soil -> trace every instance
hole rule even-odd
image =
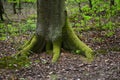
[[[90,63],[84,61],[82,56],[79,56],[81,55],[71,53],[62,49],[61,55],[57,63],[51,63],[51,61],[52,55],[48,54],[44,53],[46,52],[35,54],[30,56],[30,59],[32,64],[28,67],[26,68],[24,67],[20,69],[11,69],[13,70],[5,69],[1,69],[0,72],[0,80],[120,80],[120,47],[119,49],[120,43],[120,29],[116,29],[115,33],[113,36],[109,37],[103,37],[101,33],[101,31],[91,31],[83,32],[81,33],[85,36],[80,38],[87,44],[93,48],[93,51],[94,49],[96,53],[94,61]],[[10,54],[15,54],[17,50],[16,50],[14,45],[13,42],[7,41],[0,41],[0,57],[7,56],[12,55]],[[101,38],[104,40],[100,42],[93,40],[96,38]],[[21,36],[16,39],[22,38],[20,37],[24,38],[25,37]],[[86,36],[90,35],[89,36],[89,37]]]

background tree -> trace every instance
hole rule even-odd
[[[19,0],[19,7],[18,8],[20,14],[22,9],[21,3],[21,0]]]
[[[52,62],[56,62],[58,59],[60,54],[61,48],[61,47],[65,49],[74,51],[75,50],[80,50],[78,51],[89,59],[92,59],[93,57],[92,55],[93,51],[85,44],[81,41],[79,39],[74,32],[70,26],[69,21],[67,16],[67,12],[65,10],[65,0],[37,0],[37,25],[36,32],[32,38],[31,39],[31,40],[26,43],[22,48],[18,56],[23,55],[29,55],[32,51],[32,53],[35,52],[40,51],[38,52],[44,51],[48,52],[48,53],[52,51],[53,55]]]
[[[89,0],[89,5],[92,10],[92,2],[93,1]]]
[[[13,13],[16,14],[17,13],[16,10],[17,3],[15,1],[17,0],[13,0]]]
[[[115,4],[114,0],[110,0],[110,6],[113,6]]]
[[[3,17],[4,10],[2,0],[0,0],[0,17],[2,21],[4,20]]]

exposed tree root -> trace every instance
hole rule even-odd
[[[56,62],[58,59],[60,55],[61,46],[62,38],[60,36],[58,39],[53,42],[53,55],[52,62]]]
[[[31,40],[25,43],[27,44],[25,44],[17,55],[17,56],[22,55],[27,55],[27,56],[31,54],[29,53],[37,52],[37,51],[41,52],[44,48],[45,44],[45,42],[44,38],[36,35],[32,35],[34,36],[30,39]]]
[[[93,50],[86,45],[86,44],[79,40],[79,39],[76,34],[75,34],[73,30],[70,26],[68,22],[69,22],[67,19],[65,27],[63,27],[63,46],[65,49],[72,50],[80,50],[80,54],[84,55],[85,57],[89,59],[93,59]]]

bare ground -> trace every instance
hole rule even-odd
[[[91,63],[84,62],[83,59],[80,55],[71,53],[64,50],[62,50],[60,58],[57,63],[51,63],[51,61],[52,55],[46,54],[44,53],[46,52],[39,54],[35,54],[30,56],[30,59],[32,63],[28,68],[16,69],[11,70],[5,69],[1,69],[0,72],[0,80],[40,80],[120,80],[120,47],[119,49],[120,43],[120,38],[119,33],[120,35],[120,29],[117,29],[114,35],[110,37],[106,37],[108,38],[102,36],[101,31],[96,32],[96,31],[85,32],[81,33],[85,36],[80,38],[95,50],[96,54],[94,61]],[[11,44],[13,43],[8,41],[0,41],[0,57],[13,54],[17,51],[14,47],[15,44]],[[104,39],[103,41],[99,42],[93,39],[97,37]],[[90,35],[89,36],[89,37],[86,36]],[[22,37],[21,35],[20,37]],[[84,39],[85,37],[85,41]]]

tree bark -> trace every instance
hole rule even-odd
[[[21,4],[21,0],[19,0],[19,9],[18,7],[19,12],[20,14],[22,9]]]
[[[93,57],[92,53],[94,52],[86,45],[86,44],[79,40],[79,39],[75,34],[71,27],[70,26],[68,22],[67,14],[65,10],[65,0],[38,0],[37,3],[37,24],[36,33],[31,39],[31,40],[26,43],[22,48],[19,54],[19,55],[23,54],[24,55],[29,55],[32,51],[32,53],[37,51],[41,52],[44,51],[48,52],[52,50],[53,55],[52,62],[56,62],[58,59],[60,55],[61,47],[68,50],[80,50],[88,59],[92,59]]]
[[[110,6],[114,6],[114,0],[110,0]]]
[[[21,8],[22,10],[21,4],[21,0],[17,1],[18,0],[13,0],[13,6],[12,4],[13,8],[13,13],[16,14],[17,12],[17,8],[20,14],[21,12]],[[18,5],[18,9],[17,7],[17,3],[19,3]]]
[[[92,10],[92,2],[93,1],[89,0],[89,5]]]
[[[12,0],[14,1],[13,4],[13,13],[16,14],[17,13],[16,9],[17,3],[15,1],[17,0]]]
[[[60,36],[62,36],[62,27],[64,26],[65,18],[65,12],[64,14],[65,9],[65,5],[64,0],[38,0],[37,5],[38,10],[37,13],[38,17],[37,18],[37,34],[45,37],[46,40],[50,40],[54,41],[56,39]]]
[[[3,4],[1,0],[0,1],[0,17],[2,21],[4,21],[3,17],[4,11]]]

